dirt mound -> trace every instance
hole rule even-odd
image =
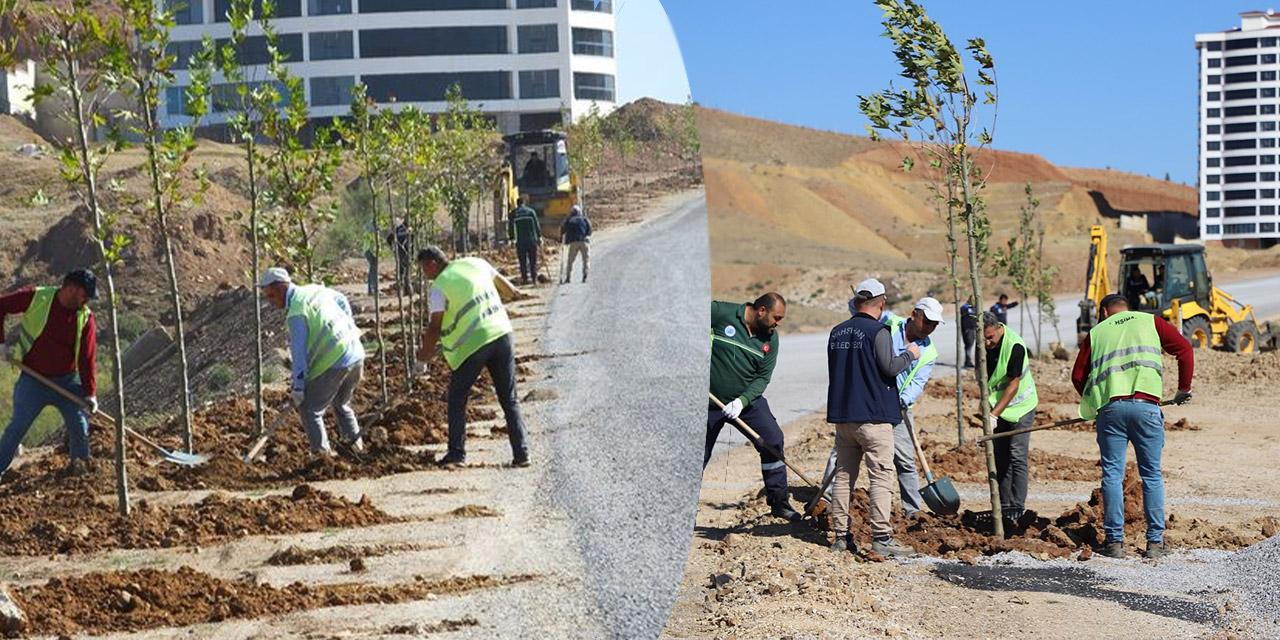
[[[492,508],[479,505],[468,504],[450,511],[449,514],[455,517],[473,518],[486,517],[500,517],[502,513]]]
[[[353,584],[313,585],[295,583],[279,588],[249,580],[228,581],[184,567],[172,572],[146,569],[132,572],[93,573],[70,578],[55,578],[44,584],[17,588],[13,596],[28,617],[28,634],[92,634],[131,631],[279,615],[299,610],[365,604],[388,604],[494,588],[534,580],[537,576],[473,576],[431,580],[419,577],[414,582],[388,585]]]
[[[422,549],[423,545],[409,544],[379,544],[358,546],[348,545],[339,545],[317,549],[306,549],[292,545],[285,549],[275,553],[266,560],[266,564],[274,566],[285,566],[340,563],[362,558],[380,557],[386,555]]]
[[[954,447],[938,441],[927,440],[922,443],[922,449],[929,458],[931,469],[936,476],[948,476],[958,482],[986,482],[987,473],[984,450],[971,442],[961,447]],[[1097,461],[1058,454],[1032,448],[1029,453],[1029,470],[1032,481],[1098,481],[1100,472]]]
[[[120,518],[114,507],[81,491],[67,491],[51,494],[9,495],[0,502],[0,553],[11,555],[40,555],[58,553],[84,553],[107,549],[134,548],[159,548],[206,545],[248,535],[281,534],[324,530],[333,527],[363,527],[398,521],[372,505],[366,495],[357,504],[306,485],[298,485],[291,496],[270,496],[255,500],[232,498],[215,492],[194,505],[154,506],[143,500],[137,501],[129,518]]]

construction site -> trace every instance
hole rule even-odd
[[[1006,636],[1095,638],[1126,637],[1280,638],[1280,601],[1274,596],[1280,547],[1280,505],[1270,495],[1272,463],[1280,453],[1269,390],[1280,378],[1280,356],[1271,340],[1280,308],[1274,292],[1280,280],[1280,252],[1183,244],[1196,222],[1196,191],[1186,186],[1117,171],[1058,167],[1035,155],[983,150],[976,161],[990,170],[985,188],[994,246],[1003,246],[1031,189],[1039,199],[1046,262],[1058,270],[1051,289],[1059,318],[1046,322],[1040,345],[1030,339],[1038,305],[1031,299],[1008,311],[1008,326],[1025,328],[1038,395],[1034,426],[1075,423],[1030,434],[1027,511],[994,536],[978,409],[979,389],[971,370],[961,369],[964,413],[957,428],[958,334],[941,224],[925,178],[901,171],[906,146],[708,110],[700,111],[711,245],[712,299],[741,302],[775,290],[787,299],[776,368],[764,394],[784,431],[791,499],[805,520],[791,523],[773,513],[759,482],[762,459],[743,436],[727,425],[704,472],[694,538],[680,591],[664,638],[858,637],[978,638]],[[827,332],[851,314],[850,288],[867,277],[885,283],[887,310],[909,318],[918,299],[935,295],[945,306],[944,320],[931,337],[940,355],[910,414],[931,476],[955,483],[959,512],[938,514],[932,507],[906,519],[893,483],[893,539],[915,551],[909,558],[888,558],[871,550],[866,469],[857,477],[850,512],[853,553],[833,554],[828,512],[812,509],[832,445],[833,425],[827,422]],[[1198,269],[1213,288],[1200,310],[1156,305],[1151,312],[1178,319],[1195,349],[1194,401],[1164,408],[1164,466],[1169,554],[1155,561],[1142,557],[1142,485],[1130,454],[1123,484],[1127,560],[1104,557],[1099,452],[1093,422],[1075,420],[1080,397],[1070,382],[1078,329],[1082,299],[1094,307],[1106,292],[1130,293],[1124,279],[1134,265],[1162,270],[1184,255],[1205,261]],[[1001,292],[1019,298],[1010,283],[993,277],[976,307],[985,311]],[[1174,397],[1177,364],[1165,355],[1164,398]],[[1247,330],[1255,340],[1239,344],[1223,338]]]
[[[0,571],[6,592],[0,607],[0,628],[7,636],[76,637],[140,632],[149,637],[417,637],[447,632],[466,637],[573,634],[600,617],[590,570],[580,550],[576,522],[551,502],[556,429],[594,424],[561,422],[576,391],[557,389],[558,370],[589,359],[586,347],[548,343],[547,335],[564,297],[596,298],[614,276],[608,253],[680,203],[701,198],[699,157],[678,136],[682,107],[645,99],[619,108],[608,117],[606,139],[584,200],[600,241],[595,288],[558,286],[563,268],[558,219],[545,220],[538,276],[506,303],[515,338],[517,388],[533,443],[532,468],[512,468],[507,431],[487,373],[475,384],[466,414],[470,454],[465,464],[440,466],[448,434],[445,397],[451,370],[439,356],[425,377],[410,374],[401,315],[423,302],[425,291],[398,302],[395,260],[384,257],[377,280],[381,309],[366,289],[360,242],[325,244],[332,287],[346,296],[367,345],[372,343],[376,314],[383,324],[390,403],[383,403],[377,353],[372,348],[352,404],[365,434],[363,451],[342,450],[334,457],[314,455],[289,397],[289,346],[284,313],[263,304],[265,434],[254,425],[254,280],[244,222],[245,156],[233,146],[202,140],[192,159],[212,178],[206,197],[171,225],[176,268],[185,299],[185,335],[193,403],[191,453],[184,453],[180,379],[158,231],[137,218],[124,221],[133,240],[116,269],[129,424],[141,434],[125,440],[131,512],[122,517],[116,505],[111,417],[92,420],[88,474],[70,474],[61,419],[50,408],[28,435],[24,449],[0,483]],[[58,283],[68,270],[94,266],[98,252],[88,211],[61,177],[54,147],[17,120],[0,115],[0,146],[8,169],[0,183],[0,274],[6,289]],[[494,241],[487,193],[470,230],[482,243],[474,252],[518,282],[515,247]],[[142,149],[115,153],[101,175],[144,202],[146,190]],[[336,183],[354,190],[358,169],[350,163],[339,166]],[[100,393],[109,411],[113,383],[104,379]],[[13,405],[0,403],[0,421],[7,421]],[[106,336],[108,320],[99,307],[99,332]],[[5,364],[5,385],[18,373]],[[261,435],[266,444],[246,455]]]

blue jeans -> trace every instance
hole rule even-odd
[[[19,377],[14,387],[12,416],[0,439],[0,473],[8,469],[19,445],[42,410],[52,404],[62,415],[68,437],[71,459],[88,459],[90,455],[88,436],[88,420],[80,408],[40,382],[23,373]],[[52,378],[54,383],[78,396],[83,395],[76,373]]]
[[[1097,441],[1100,449],[1102,477],[1101,489],[1104,502],[1104,527],[1106,543],[1122,542],[1124,538],[1123,480],[1127,446],[1132,441],[1142,482],[1147,541],[1162,542],[1165,528],[1164,486],[1161,468],[1161,458],[1164,441],[1164,422],[1161,409],[1155,404],[1134,400],[1115,400],[1104,406],[1098,413],[1096,425]]]

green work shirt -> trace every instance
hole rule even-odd
[[[751,335],[746,326],[744,314],[748,304],[712,301],[710,317],[712,341],[710,375],[710,392],[726,404],[740,398],[745,407],[762,395],[769,383],[777,360],[778,344],[778,331],[772,331],[766,339]]]

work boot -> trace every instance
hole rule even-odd
[[[1164,557],[1167,553],[1167,549],[1163,541],[1148,541],[1146,549],[1146,558],[1154,560]]]
[[[837,554],[852,551],[856,552],[856,546],[853,542],[849,534],[838,534],[830,546],[832,552]]]
[[[449,453],[435,463],[441,467],[447,467],[465,464],[465,454],[459,454]]]
[[[771,505],[770,514],[776,517],[792,522],[798,522],[804,517],[791,506],[788,501],[782,501],[778,503]]]
[[[916,551],[912,548],[902,544],[891,538],[883,541],[879,540],[873,540],[872,550],[881,555],[889,557],[904,557],[916,555]]]
[[[312,462],[331,459],[336,457],[336,452],[332,449],[327,447],[322,449],[310,451],[308,455],[308,462]]]
[[[77,458],[70,459],[67,469],[67,475],[73,477],[81,477],[87,475],[90,471],[86,460]]]
[[[1100,554],[1110,558],[1121,559],[1125,558],[1126,554],[1123,542],[1111,542],[1105,544],[1102,548],[1098,550]]]
[[[512,466],[518,468],[530,467],[530,462],[529,457],[527,452],[520,452],[513,455]]]

